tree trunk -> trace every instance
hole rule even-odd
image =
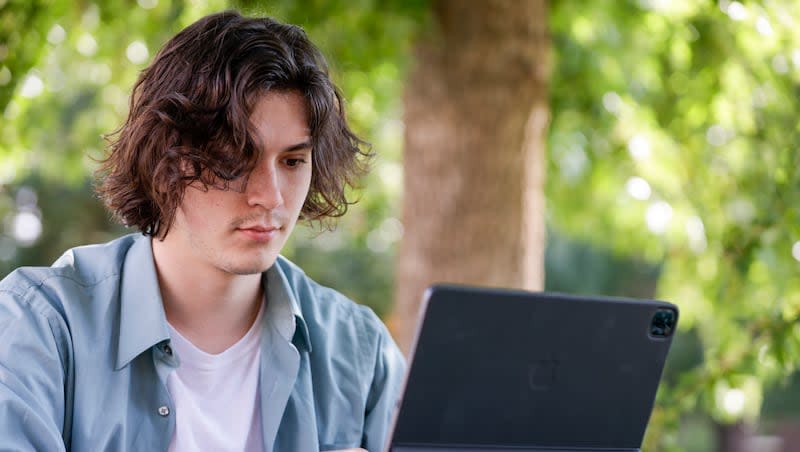
[[[434,282],[540,289],[543,285],[544,215],[544,142],[548,119],[547,90],[550,44],[547,28],[546,0],[483,0],[479,1],[443,0],[433,4],[433,29],[416,43],[414,63],[404,97],[405,133],[403,219],[404,229],[397,266],[395,308],[389,323],[403,351],[408,351],[416,325],[419,302],[426,286]]]
[[[749,440],[752,435],[752,426],[742,422],[732,424],[716,424],[717,452],[752,452],[749,446]]]

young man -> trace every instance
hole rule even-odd
[[[324,58],[299,28],[266,18],[250,19],[232,11],[206,17],[186,28],[165,45],[134,86],[128,119],[111,141],[110,154],[100,170],[99,193],[119,220],[142,231],[105,244],[71,249],[49,268],[20,268],[0,283],[0,450],[145,451],[309,451],[363,448],[379,452],[385,439],[405,370],[402,356],[374,312],[313,281],[279,254],[298,219],[319,220],[345,213],[345,189],[363,169],[362,142],[348,129],[340,96],[328,76]]]

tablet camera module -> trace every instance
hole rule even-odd
[[[667,309],[659,309],[654,315],[651,321],[650,332],[651,336],[658,337],[667,337],[671,336],[674,330],[676,321],[676,314],[673,310]]]

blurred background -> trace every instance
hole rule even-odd
[[[303,26],[328,57],[333,76],[347,100],[349,121],[376,151],[373,169],[356,195],[360,199],[332,232],[312,226],[299,228],[284,253],[318,280],[375,309],[400,337],[409,328],[398,307],[406,302],[395,284],[429,251],[449,238],[439,233],[417,253],[400,249],[420,242],[414,228],[424,222],[415,208],[425,200],[409,187],[448,192],[431,167],[415,167],[414,155],[436,156],[440,149],[420,150],[420,110],[498,125],[482,134],[511,137],[490,148],[461,137],[440,154],[473,163],[475,170],[457,186],[482,192],[491,187],[513,200],[516,193],[533,193],[511,207],[491,202],[474,210],[492,226],[492,237],[452,234],[468,254],[508,235],[522,262],[535,263],[523,282],[487,281],[563,292],[663,298],[679,305],[682,317],[643,450],[651,451],[800,451],[800,381],[795,373],[800,359],[800,217],[800,121],[800,3],[794,1],[630,0],[475,1],[391,0],[224,1],[219,0],[0,0],[0,257],[0,277],[22,265],[48,265],[70,246],[106,241],[131,231],[114,224],[92,192],[92,173],[104,151],[104,137],[122,123],[135,78],[167,39],[200,16],[228,8],[268,15]],[[433,105],[425,87],[469,86],[463,93],[444,90],[443,102]],[[483,113],[467,100],[486,92],[495,102]],[[456,232],[470,205],[441,221]],[[515,49],[509,64],[491,62],[511,46]],[[465,70],[442,69],[443,62]],[[497,93],[509,86],[512,96]],[[460,23],[470,32],[459,36]]]

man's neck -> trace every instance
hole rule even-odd
[[[225,350],[242,338],[253,324],[263,300],[263,291],[260,274],[242,275],[234,275],[212,267],[194,262],[171,248],[169,243],[154,238],[152,242],[153,253],[165,312],[169,323],[198,348],[208,353],[217,354]]]

